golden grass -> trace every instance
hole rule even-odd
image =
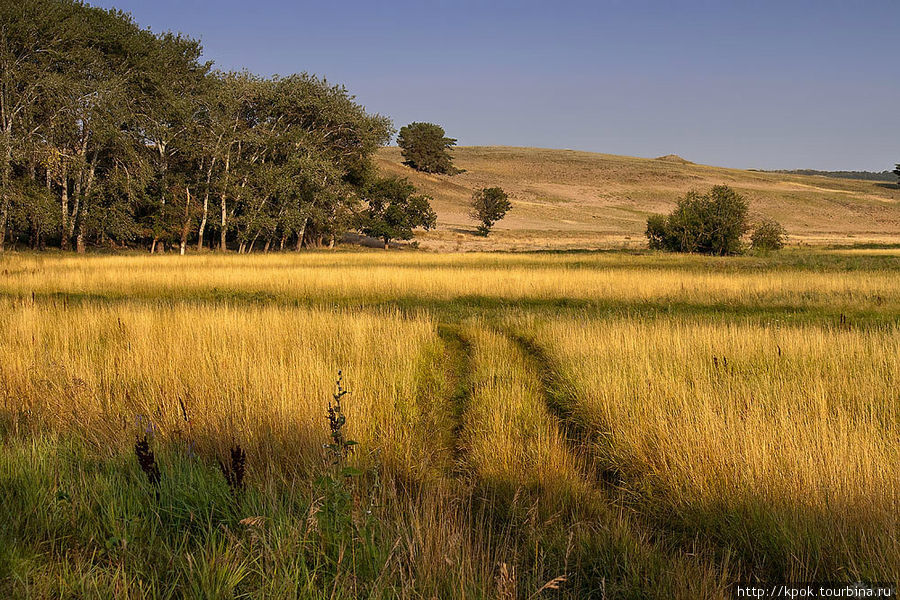
[[[900,398],[895,384],[900,376],[900,330],[895,326],[861,332],[830,328],[709,323],[680,320],[648,323],[630,319],[612,320],[565,319],[544,324],[518,324],[550,352],[574,398],[572,409],[597,433],[601,459],[625,474],[642,496],[640,506],[661,516],[678,515],[679,525],[731,540],[746,539],[746,553],[776,538],[781,542],[779,566],[790,579],[807,580],[846,570],[850,577],[893,580],[900,574],[900,443]]]
[[[52,432],[84,438],[98,455],[122,455],[149,420],[158,428],[157,439],[176,448],[188,439],[219,457],[234,442],[248,450],[250,486],[307,486],[321,466],[327,432],[323,413],[339,369],[344,372],[349,437],[360,442],[352,462],[384,478],[379,490],[387,557],[374,589],[404,589],[404,596],[485,597],[510,588],[526,597],[557,576],[567,576],[572,598],[604,586],[612,596],[721,597],[738,577],[896,581],[900,576],[900,395],[900,277],[884,253],[789,254],[779,259],[731,259],[613,254],[542,255],[385,253],[379,252],[263,256],[113,257],[7,256],[0,263],[0,409],[10,440]],[[448,330],[459,336],[459,345],[448,344]]]
[[[417,436],[415,426],[423,416],[415,401],[421,362],[437,341],[430,318],[403,318],[389,311],[376,314],[269,307],[104,305],[67,306],[6,300],[0,303],[0,325],[5,333],[0,344],[0,382],[5,410],[14,414],[30,410],[41,427],[59,430],[78,429],[102,447],[126,445],[138,429],[134,420],[139,414],[156,425],[163,440],[187,433],[180,402],[190,418],[191,437],[196,440],[238,440],[256,456],[269,456],[279,468],[321,462],[325,402],[330,396],[339,370],[345,371],[344,385],[352,392],[346,402],[351,437],[370,447],[378,445],[386,462],[402,461],[404,468],[427,468],[433,449]]]
[[[890,270],[859,270],[839,273],[810,270],[772,270],[751,268],[739,271],[716,268],[729,266],[728,259],[710,260],[697,269],[677,268],[679,263],[692,258],[556,255],[476,254],[455,255],[419,254],[374,256],[370,253],[321,253],[305,255],[203,256],[184,261],[179,257],[114,256],[85,259],[36,257],[14,258],[4,263],[7,275],[0,283],[0,293],[17,296],[65,294],[80,297],[156,300],[170,298],[180,299],[249,300],[315,303],[427,303],[472,298],[506,301],[578,300],[595,302],[671,304],[785,306],[837,309],[861,305],[884,311],[896,310],[900,303],[900,279]]]

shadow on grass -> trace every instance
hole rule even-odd
[[[389,299],[357,297],[301,298],[256,291],[250,292],[214,290],[203,290],[190,295],[160,294],[109,295],[75,292],[41,292],[25,297],[15,294],[0,292],[0,298],[22,302],[33,302],[47,306],[116,305],[141,305],[149,307],[195,306],[260,307],[269,306],[332,310],[357,310],[396,311],[411,317],[421,317],[423,313],[433,315],[436,320],[451,323],[475,316],[490,319],[513,311],[560,317],[611,318],[672,318],[740,321],[763,324],[806,324],[826,327],[869,328],[900,324],[900,308],[877,299],[871,307],[864,309],[835,305],[816,304],[800,305],[773,302],[755,303],[665,301],[659,300],[637,301],[609,299],[596,300],[558,297],[552,298],[502,298],[491,296],[466,295],[444,300],[405,296]]]

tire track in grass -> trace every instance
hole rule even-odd
[[[638,482],[642,474],[630,471],[613,463],[604,451],[613,445],[611,423],[591,426],[579,413],[577,408],[578,398],[565,379],[560,368],[546,350],[532,339],[508,327],[497,327],[499,331],[516,344],[538,372],[548,410],[556,416],[572,452],[582,457],[582,463],[589,466],[590,472],[585,474],[587,480],[602,483],[602,495],[611,503],[623,510],[629,510],[641,515],[640,507],[634,504],[632,486]],[[698,533],[689,540],[686,532],[674,529],[650,516],[647,524],[631,522],[641,536],[654,545],[658,544],[678,550],[686,556],[700,556],[714,563],[717,571],[724,573],[728,570],[735,550],[726,544]],[[697,541],[704,543],[698,553]]]
[[[449,399],[450,403],[450,412],[452,419],[452,441],[453,475],[460,477],[466,473],[466,449],[462,437],[465,421],[465,414],[471,402],[472,392],[472,380],[474,367],[472,342],[463,334],[460,326],[447,323],[440,323],[437,327],[437,332],[443,343],[447,360],[445,368],[452,386],[452,392]]]
[[[635,517],[634,511],[598,482],[585,458],[593,458],[578,446],[578,435],[587,435],[588,429],[568,418],[563,406],[551,408],[542,373],[534,358],[515,340],[493,324],[483,322],[471,334],[474,366],[471,405],[466,422],[476,436],[466,439],[474,444],[469,465],[487,499],[487,510],[517,553],[513,557],[528,574],[536,590],[542,582],[533,578],[538,573],[546,579],[564,574],[567,578],[565,597],[586,598],[639,597],[644,598],[725,598],[724,571],[717,562],[700,560],[669,539],[658,536]]]
[[[558,420],[572,452],[579,456],[589,469],[588,479],[598,481],[610,490],[620,488],[626,481],[627,477],[620,467],[603,457],[601,449],[611,443],[611,429],[607,423],[603,429],[593,427],[579,415],[575,407],[577,400],[576,396],[560,373],[560,369],[546,351],[532,339],[507,327],[497,329],[516,344],[535,368],[542,385],[544,399],[548,409]]]

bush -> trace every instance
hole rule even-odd
[[[430,173],[454,174],[458,171],[453,167],[450,150],[456,143],[456,139],[445,137],[445,130],[437,124],[414,122],[401,128],[398,137],[398,144],[401,148],[405,164],[419,171]]]
[[[487,236],[495,223],[503,218],[511,207],[508,197],[508,194],[498,187],[492,187],[476,191],[473,195],[471,203],[471,211],[470,216],[479,221],[478,232],[480,235]]]
[[[786,232],[782,225],[776,221],[769,219],[763,219],[755,228],[751,235],[751,245],[754,250],[765,252],[779,250],[784,247],[786,240]]]
[[[714,187],[705,194],[690,192],[678,202],[675,210],[667,216],[661,215],[653,215],[648,218],[646,234],[651,248],[679,252],[689,252],[724,256],[742,252],[741,238],[748,230],[747,216],[748,208],[746,200],[739,194],[727,186],[722,185]]]

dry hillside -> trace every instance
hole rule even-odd
[[[722,182],[742,192],[750,201],[752,217],[769,216],[783,223],[795,243],[821,244],[900,241],[900,188],[889,183],[757,172],[697,165],[674,155],[649,159],[564,150],[505,147],[461,147],[454,150],[455,165],[466,172],[452,176],[426,175],[404,166],[398,147],[383,148],[377,158],[382,173],[402,175],[434,198],[433,205],[438,215],[438,230],[420,237],[423,247],[438,249],[489,249],[586,248],[644,244],[643,231],[648,213],[669,211],[679,196],[692,189],[703,190]],[[468,215],[467,202],[474,189],[498,185],[510,193],[513,209],[487,240],[474,235],[474,222]]]

